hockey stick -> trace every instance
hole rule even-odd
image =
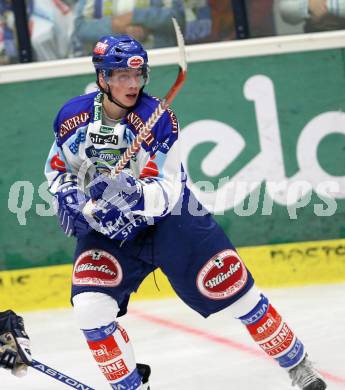
[[[73,388],[81,390],[96,390],[82,383],[77,380],[65,375],[58,371],[38,361],[33,359],[32,362],[31,367],[39,371],[40,372],[45,374]]]
[[[123,170],[134,154],[138,152],[142,143],[148,138],[152,129],[165,112],[176,96],[181,89],[185,81],[187,72],[187,65],[185,47],[183,35],[179,26],[175,18],[172,18],[179,50],[179,71],[176,80],[164,98],[158,105],[145,124],[139,131],[132,143],[122,155],[115,167],[110,171],[110,177],[114,178]],[[91,199],[86,204],[83,210],[83,215],[91,217],[95,211],[95,205]]]

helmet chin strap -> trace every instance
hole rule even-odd
[[[107,87],[107,90],[104,89],[100,84],[98,80],[96,82],[99,88],[108,98],[110,102],[118,106],[123,109],[127,110],[131,109],[134,105],[130,106],[123,105],[123,104],[118,101],[118,100],[113,98],[110,91],[110,87],[108,83],[106,83]],[[139,93],[139,97],[142,93],[145,85],[140,89]]]
[[[122,104],[117,100],[113,98],[111,94],[109,85],[107,83],[107,91],[102,90],[104,91],[104,92],[107,96],[109,100],[109,101],[123,109],[128,110],[134,106],[126,106]]]

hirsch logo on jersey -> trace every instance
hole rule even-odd
[[[98,42],[95,47],[93,51],[94,54],[102,54],[100,55],[104,54],[109,46],[108,44],[102,42]]]
[[[114,134],[103,135],[95,133],[89,133],[89,135],[94,145],[95,144],[103,145],[107,143],[108,143],[116,145],[118,144],[118,136]]]
[[[62,138],[69,134],[71,132],[79,126],[83,124],[89,119],[90,115],[88,112],[83,112],[79,114],[67,119],[63,122],[61,124],[59,130],[59,137]]]
[[[144,61],[143,57],[139,56],[133,56],[129,58],[127,62],[128,67],[136,69],[136,68],[140,68],[144,63]]]
[[[110,254],[104,251],[89,250],[81,254],[76,260],[73,271],[73,284],[76,285],[98,286],[107,287],[116,287],[121,283],[123,275],[121,266],[116,258]]]
[[[238,293],[246,284],[248,277],[248,273],[242,261],[236,251],[228,249],[219,253],[206,262],[202,269],[198,273],[196,282],[199,290],[202,294],[209,298],[217,300],[222,299],[226,299]]]

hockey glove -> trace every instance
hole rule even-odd
[[[82,237],[89,233],[92,229],[82,213],[82,211],[86,203],[90,198],[85,195],[78,187],[76,177],[70,174],[69,176],[59,188],[55,195],[58,205],[58,215],[60,226],[67,236],[71,236]]]
[[[91,184],[90,190],[91,198],[96,201],[102,200],[98,203],[102,204],[103,202],[114,206],[125,215],[135,210],[142,210],[144,203],[142,183],[131,174],[129,170],[120,172],[115,178],[110,178],[109,172],[97,173]],[[97,209],[97,202],[96,207]]]
[[[134,214],[130,212],[123,213],[116,205],[108,204],[103,206],[101,210],[96,211],[94,217],[98,222],[97,230],[108,238],[124,241],[122,240],[133,240],[139,232],[146,228],[151,222],[152,217],[149,219],[144,216]]]
[[[90,192],[92,199],[96,200],[94,207],[94,218],[99,222],[99,231],[103,234],[112,239],[123,240],[132,240],[143,228],[147,227],[147,218],[135,214],[133,211],[143,209],[144,201],[142,183],[131,174],[129,170],[123,171],[114,178],[110,177],[109,171],[103,170],[96,173],[95,177],[90,186]]]
[[[24,376],[27,370],[27,366],[30,366],[32,361],[30,347],[30,341],[28,336],[25,331],[23,318],[17,315],[12,310],[8,310],[0,313],[0,367],[12,370],[13,374],[19,377]]]

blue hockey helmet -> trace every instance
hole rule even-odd
[[[99,73],[101,72],[106,82],[107,82],[113,70],[128,69],[141,69],[143,81],[140,91],[141,94],[145,86],[148,82],[149,76],[148,58],[147,53],[141,44],[133,38],[127,35],[117,35],[119,36],[106,35],[101,38],[94,47],[92,61],[95,67],[97,76],[97,84],[101,91],[107,95],[110,101],[121,107],[126,109],[130,108],[123,105],[111,95],[110,88],[104,89],[101,86],[99,82]]]
[[[94,47],[92,61],[97,72],[102,71],[107,75],[111,70],[132,68],[135,69],[143,69],[143,73],[146,74],[148,67],[148,58],[147,53],[143,47],[138,41],[127,35],[120,35],[116,36],[106,35],[101,38]]]

